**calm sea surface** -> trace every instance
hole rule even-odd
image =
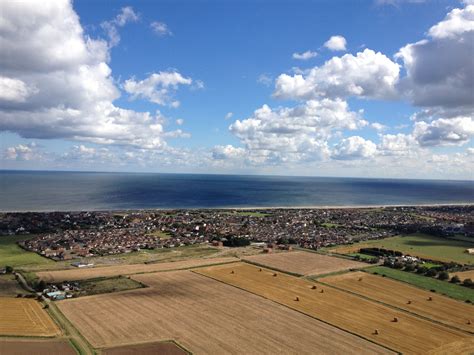
[[[87,173],[65,172],[0,171],[0,211],[61,211],[84,210],[173,208],[263,207],[294,206],[338,206],[466,203],[474,203],[474,181],[450,181],[338,178],[218,175],[169,174]]]

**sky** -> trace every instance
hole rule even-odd
[[[191,0],[135,1],[43,0],[40,7],[35,0],[5,0],[0,3],[0,169],[203,173],[447,179],[474,180],[474,1],[425,0],[307,1]]]

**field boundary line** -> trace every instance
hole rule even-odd
[[[262,298],[269,301],[291,310],[297,312],[306,316],[317,320],[323,323],[342,331],[358,337],[367,341],[373,344],[375,344],[388,350],[401,355],[402,353],[399,351],[391,348],[382,344],[376,342],[363,336],[328,322],[308,314],[284,304],[266,297],[260,294],[253,292],[241,287],[231,284],[208,275],[202,274],[195,271],[190,271],[192,272],[229,286],[234,287],[238,289]]]
[[[411,315],[437,324],[446,327],[472,335],[474,333],[442,322],[435,319],[418,314],[391,304],[366,296],[360,294],[353,291],[342,288],[325,282],[313,280],[319,283],[334,289],[348,293],[356,296],[388,307]]]
[[[276,271],[296,277],[301,278],[305,275],[297,273],[288,271],[287,271],[277,268],[262,264],[257,262],[244,259],[241,259],[241,262],[247,263],[256,266],[263,267],[270,270]]]
[[[49,306],[47,310],[51,317],[60,324],[61,327],[64,331],[66,336],[68,336],[68,339],[73,339],[76,346],[83,350],[78,353],[88,355],[93,355],[97,354],[95,350],[87,340],[74,326],[53,302],[46,302]]]
[[[106,350],[119,348],[132,346],[136,346],[149,344],[168,343],[172,343],[185,352],[189,355],[193,355],[193,353],[178,342],[174,339],[162,339],[164,340],[146,341],[133,342],[112,346],[106,347],[102,347],[96,348],[102,352],[102,351]]]

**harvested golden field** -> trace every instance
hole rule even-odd
[[[242,263],[237,264],[217,266],[205,268],[194,271],[264,297],[341,328],[394,350],[406,353],[425,353],[451,343],[458,342],[459,347],[464,346],[464,342],[471,338],[468,334],[406,313],[340,290],[335,289],[319,283],[315,283],[285,274]]]
[[[146,273],[184,269],[215,264],[234,262],[240,260],[233,257],[224,257],[222,258],[212,258],[192,259],[172,262],[168,262],[148,264],[135,264],[88,268],[82,268],[66,270],[48,271],[40,272],[36,273],[38,277],[46,282],[56,282],[80,280],[102,277],[109,277],[123,275],[129,275],[142,273]]]
[[[147,284],[148,288],[113,294],[86,297],[58,302],[58,306],[64,314],[94,347],[100,348],[156,341],[173,340],[195,354],[253,353],[266,354],[284,353],[289,354],[330,353],[345,354],[349,352],[366,353],[388,353],[386,349],[295,311],[247,292],[186,270],[133,276],[137,281]]]
[[[29,336],[54,336],[60,334],[60,330],[44,309],[40,303],[33,299],[0,297],[0,335]]]
[[[153,343],[150,343],[131,345],[112,348],[104,349],[101,354],[108,355],[128,355],[132,354],[149,355],[187,355],[188,353],[173,342],[157,342]]]
[[[296,252],[291,252],[275,254],[263,254],[242,258],[245,260],[271,268],[302,275],[318,275],[331,273],[346,270],[353,268],[358,268],[367,267],[368,264],[331,256],[319,254],[313,252],[295,251]]]
[[[13,339],[0,338],[0,354],[29,355],[76,355],[76,352],[67,341],[52,339],[45,340],[35,339],[23,339],[19,338]]]
[[[457,275],[460,279],[462,281],[466,279],[470,279],[474,281],[474,269],[472,270],[460,272],[457,272],[450,274],[450,276]]]
[[[362,272],[351,272],[346,274],[327,277],[317,280],[319,281],[379,301],[440,322],[461,329],[474,333],[474,306],[439,295],[390,279]],[[427,300],[431,297],[432,301]]]

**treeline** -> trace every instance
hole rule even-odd
[[[374,247],[370,248],[362,248],[360,249],[360,253],[370,255],[382,257],[399,257],[404,256],[402,255],[404,254],[399,251],[386,249],[382,248],[377,248]]]

